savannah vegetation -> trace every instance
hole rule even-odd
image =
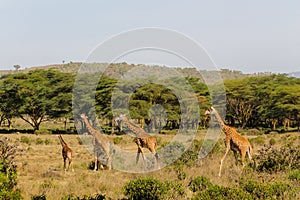
[[[13,157],[4,156],[6,151],[1,150],[2,158],[0,167],[1,175],[0,196],[11,195],[10,198],[43,199],[140,199],[146,198],[151,199],[291,199],[299,198],[300,139],[299,135],[300,115],[300,79],[289,77],[283,74],[268,74],[247,76],[238,72],[224,70],[220,71],[225,80],[224,85],[226,92],[226,122],[238,129],[240,133],[249,139],[254,148],[254,158],[257,162],[256,169],[250,163],[240,176],[239,166],[235,166],[232,153],[226,158],[224,166],[224,175],[219,179],[217,175],[220,160],[225,148],[221,138],[210,153],[204,159],[198,159],[198,152],[201,151],[209,119],[203,115],[204,111],[211,106],[210,92],[199,74],[193,69],[176,69],[185,75],[185,79],[193,89],[199,104],[200,116],[198,125],[192,122],[182,122],[180,104],[172,91],[163,85],[157,84],[154,74],[141,84],[141,80],[118,82],[119,77],[134,66],[121,63],[114,66],[104,73],[92,94],[86,92],[89,87],[89,80],[99,79],[98,74],[88,72],[76,77],[73,71],[52,69],[20,70],[14,73],[2,75],[0,82],[0,122],[2,135],[1,140],[8,148],[19,149],[12,152]],[[116,145],[134,152],[137,148],[131,137],[120,130],[111,135],[112,126],[111,121],[113,117],[111,99],[113,95],[121,97],[113,102],[123,108],[124,99],[129,98],[130,117],[149,132],[156,133],[160,148],[170,143],[182,123],[187,127],[197,127],[198,131],[192,146],[188,150],[179,143],[171,144],[179,151],[185,152],[180,158],[163,169],[145,174],[133,174],[112,170],[101,170],[94,173],[91,169],[93,157],[80,140],[74,127],[76,123],[80,123],[77,115],[91,108],[95,108],[99,122],[104,133],[113,140]],[[63,133],[64,138],[75,154],[74,163],[75,172],[63,172],[62,165],[61,148],[56,133]],[[151,119],[151,111],[156,111],[156,105],[161,105],[164,109],[163,114]],[[82,83],[79,88],[73,89],[75,81]],[[168,84],[181,83],[181,78]],[[162,119],[167,112],[167,122]],[[189,103],[189,98],[182,100]]]

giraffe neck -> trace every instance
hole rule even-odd
[[[87,117],[83,118],[89,132],[93,135],[94,135],[96,130],[93,128],[87,118],[85,118]]]
[[[214,108],[213,107],[214,113],[218,121],[219,125],[223,128],[225,127],[225,124],[223,120],[218,111]]]
[[[61,135],[59,135],[59,139],[61,144],[63,147],[67,146],[66,142],[64,141]]]
[[[133,133],[136,134],[137,137],[141,135],[140,130],[141,128],[138,127],[134,125],[130,122],[128,118],[127,117],[124,121],[124,122]]]

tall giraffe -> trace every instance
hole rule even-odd
[[[85,114],[81,114],[81,117],[84,121],[90,134],[92,134],[95,140],[94,145],[94,150],[95,162],[94,171],[96,171],[98,167],[98,152],[100,151],[104,151],[105,154],[107,159],[107,164],[109,171],[111,168],[111,159],[110,150],[111,142],[107,137],[100,133],[100,131],[96,130],[90,123],[87,116]]]
[[[73,166],[72,157],[73,153],[71,149],[72,148],[69,148],[65,141],[63,139],[61,135],[58,135],[58,137],[62,146],[62,155],[64,163],[64,171],[70,170],[69,169],[71,166],[72,170],[73,171],[74,171]],[[66,162],[67,158],[69,163],[68,168],[66,168]]]
[[[225,143],[226,149],[225,153],[221,159],[220,163],[219,176],[220,178],[223,162],[226,156],[230,149],[233,151],[236,161],[236,165],[238,162],[237,154],[240,153],[241,155],[242,167],[242,171],[245,166],[245,156],[247,152],[248,156],[248,157],[251,162],[253,162],[252,160],[251,153],[252,149],[251,145],[247,139],[239,134],[236,130],[236,129],[225,124],[222,118],[217,110],[213,107],[211,107],[211,109],[206,111],[205,113],[206,115],[210,114],[214,114],[216,117],[218,122],[221,127],[222,131],[226,134]]]
[[[154,154],[156,161],[157,168],[160,168],[159,164],[159,160],[158,155],[156,151],[157,146],[157,142],[156,138],[152,136],[145,132],[145,130],[135,125],[131,122],[129,121],[128,117],[124,114],[120,114],[118,118],[120,120],[126,125],[127,125],[130,130],[136,135],[135,143],[136,143],[138,148],[136,160],[136,163],[138,163],[140,154],[141,152],[144,162],[146,161],[143,150],[143,148],[145,148],[149,149],[152,154]]]

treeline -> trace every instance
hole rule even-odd
[[[163,127],[167,129],[175,129],[181,126],[196,128],[205,126],[207,119],[203,114],[205,110],[211,106],[210,91],[199,77],[176,77],[171,75],[163,80],[158,76],[146,76],[142,78],[128,78],[117,79],[91,72],[83,73],[76,76],[71,73],[65,73],[54,70],[34,70],[27,73],[18,73],[2,76],[0,83],[0,125],[6,120],[12,129],[12,118],[20,118],[32,126],[33,130],[38,130],[42,122],[62,118],[66,120],[76,118],[79,114],[89,112],[92,108],[96,111],[98,119],[104,124],[110,125],[113,115],[129,110],[130,116],[140,122],[141,125],[153,131]],[[224,81],[226,93],[226,119],[229,124],[245,128],[260,127],[275,129],[279,126],[292,127],[299,127],[300,121],[300,79],[289,77],[285,75],[270,75],[266,76],[256,76]]]

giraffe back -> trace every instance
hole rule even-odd
[[[223,131],[226,135],[226,139],[231,141],[229,142],[231,143],[239,148],[251,148],[251,145],[249,141],[244,137],[239,134],[236,130],[236,129],[227,125],[224,125],[222,128]]]

